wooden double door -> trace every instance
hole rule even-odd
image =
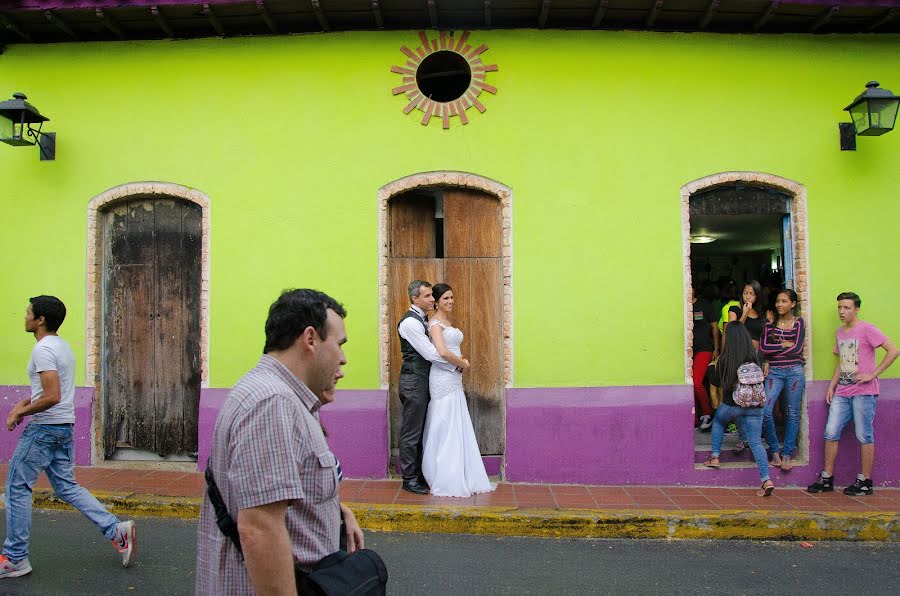
[[[482,455],[495,455],[504,453],[505,435],[502,304],[501,209],[498,198],[480,192],[450,188],[432,188],[403,194],[392,198],[389,204],[389,227],[390,389],[391,447],[397,449],[402,409],[398,396],[397,385],[401,360],[396,329],[399,320],[409,307],[407,284],[416,279],[450,284],[454,292],[453,324],[463,331],[465,338],[460,351],[473,364],[463,377],[468,406]]]
[[[201,208],[181,199],[133,199],[108,209],[102,214],[103,276],[103,357],[101,382],[104,402],[103,431],[105,457],[110,457],[118,447],[155,453],[161,456],[177,455],[196,456],[198,441],[198,422],[201,381],[200,334],[201,239]]]

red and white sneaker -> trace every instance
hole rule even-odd
[[[118,523],[115,537],[112,541],[113,545],[122,556],[122,566],[127,568],[130,564],[136,551],[136,529],[133,521],[127,521]]]
[[[0,555],[0,578],[11,578],[23,576],[31,572],[32,568],[27,557],[15,563],[9,559],[4,555]]]

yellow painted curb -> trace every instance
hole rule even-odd
[[[488,507],[395,505],[346,502],[364,529],[389,532],[419,532],[567,538],[607,538],[820,540],[900,542],[900,517],[897,513],[869,511],[859,512],[820,512],[733,510],[699,511],[645,510],[572,510],[523,509],[511,507]],[[199,517],[201,499],[196,497],[171,497],[132,493],[94,492],[95,496],[113,512],[120,515],[195,519]],[[47,490],[34,491],[34,507],[48,509],[67,509],[71,508]]]
[[[535,510],[495,507],[448,507],[360,504],[348,503],[363,528],[382,531],[455,533],[568,538],[742,539],[797,540],[900,541],[900,521],[895,513],[871,512],[813,512],[726,510],[706,511],[636,510]]]

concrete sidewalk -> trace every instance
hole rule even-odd
[[[340,485],[340,499],[354,510],[363,528],[386,531],[462,533],[527,536],[605,538],[671,538],[900,541],[900,490],[879,488],[869,497],[847,497],[840,492],[812,495],[799,488],[777,489],[771,498],[756,497],[754,488],[670,487],[625,486],[621,487],[500,483],[495,492],[463,499],[415,495],[401,490],[399,480],[346,480]],[[92,467],[75,469],[77,479],[111,509],[121,515],[197,518],[205,485],[202,473]],[[54,496],[44,475],[35,487],[34,506],[41,508],[68,508]],[[6,464],[0,466],[0,473],[6,474]]]

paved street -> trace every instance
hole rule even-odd
[[[368,532],[366,541],[384,557],[390,573],[389,591],[393,594],[578,594],[607,593],[674,594],[780,594],[789,593],[838,594],[845,593],[888,594],[900,591],[900,544],[870,543],[817,543],[811,548],[787,542],[604,540],[566,540],[427,534],[389,534]],[[35,510],[30,558],[35,572],[23,578],[0,580],[0,594],[192,594],[194,582],[195,522],[170,519],[138,518],[139,555],[130,569],[121,569],[116,552],[78,513]],[[5,519],[0,525],[5,535]]]

